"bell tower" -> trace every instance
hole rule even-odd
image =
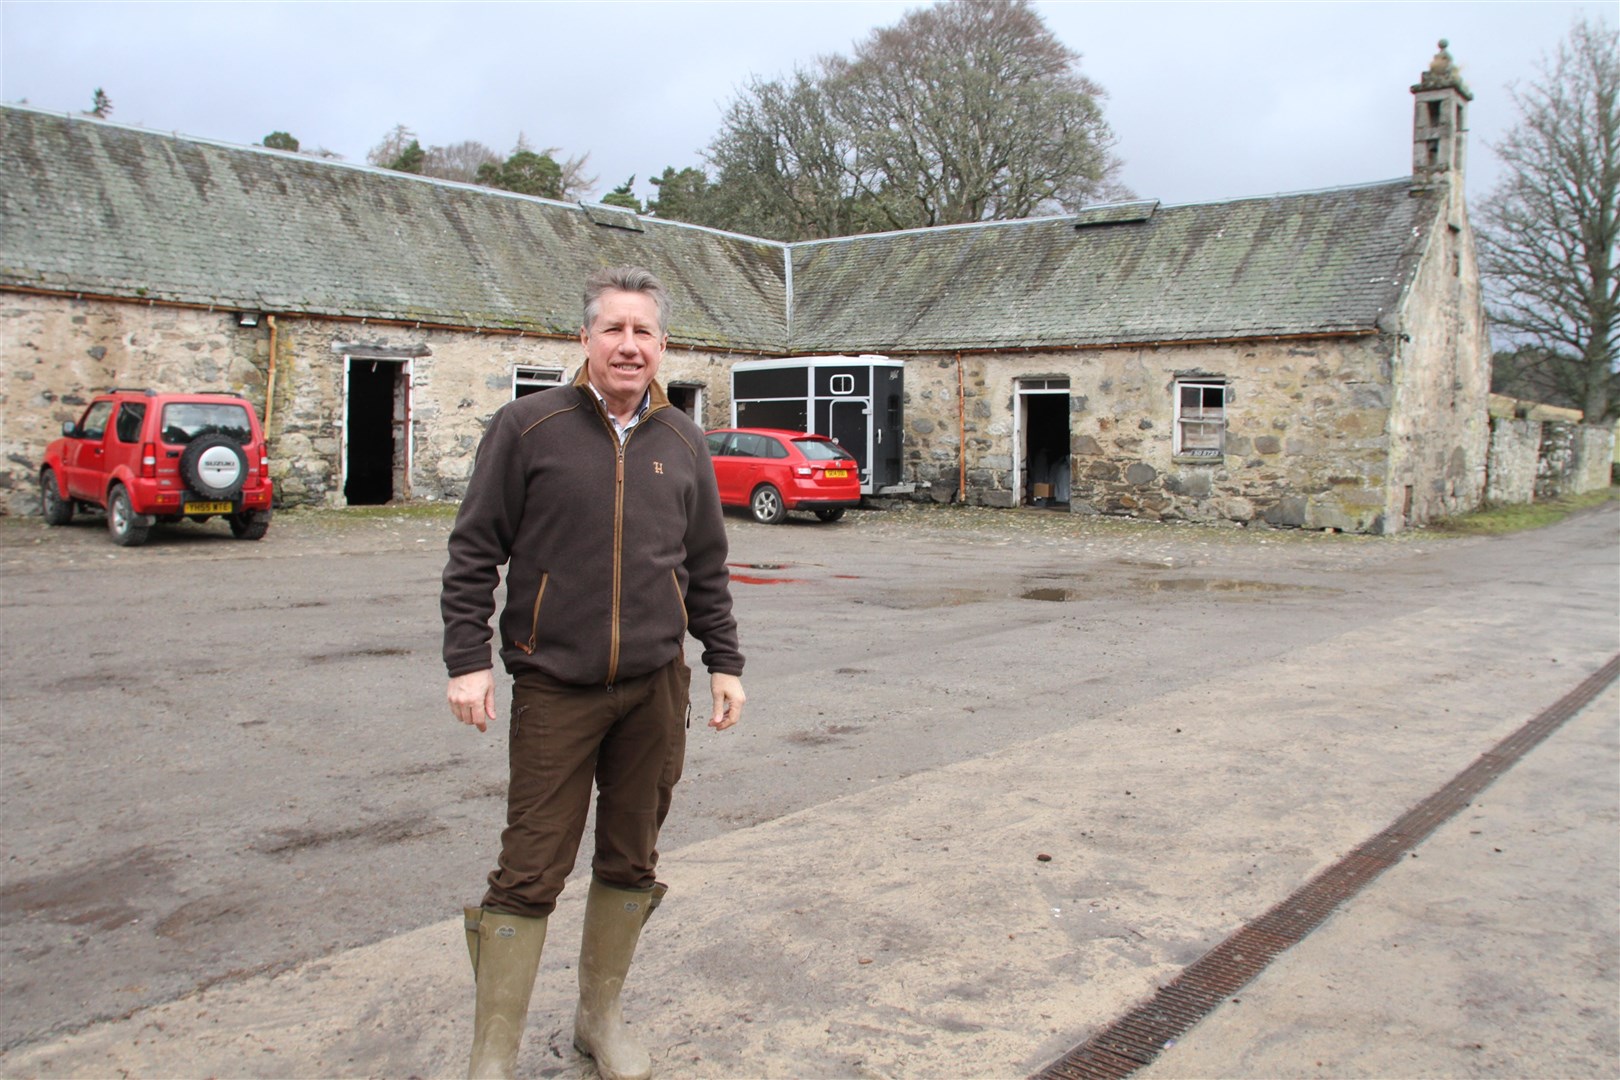
[[[1474,96],[1466,87],[1448,50],[1448,42],[1443,39],[1438,42],[1439,49],[1418,83],[1410,88],[1415,98],[1413,134],[1413,178],[1422,186],[1448,180],[1454,189],[1460,190],[1463,184],[1466,154],[1465,108]]]

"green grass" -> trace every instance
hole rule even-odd
[[[1544,527],[1561,521],[1576,513],[1594,508],[1612,500],[1620,500],[1620,488],[1612,486],[1607,489],[1535,503],[1488,506],[1474,513],[1439,520],[1427,526],[1427,532],[1460,535],[1498,535]]]

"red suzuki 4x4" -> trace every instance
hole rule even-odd
[[[264,436],[253,406],[239,395],[218,393],[174,393],[116,389],[93,399],[78,422],[63,423],[63,437],[49,443],[40,473],[43,515],[48,525],[67,525],[76,508],[104,507],[111,539],[122,546],[144,544],[153,524],[226,516],[235,537],[257,540],[265,535],[271,519],[272,485]]]

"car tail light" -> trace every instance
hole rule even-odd
[[[799,477],[806,478],[813,476],[813,469],[808,466],[796,466],[794,469],[794,474]]]
[[[157,472],[157,445],[151,441],[142,444],[141,452],[140,473],[141,478],[156,478]]]

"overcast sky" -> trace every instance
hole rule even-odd
[[[88,110],[95,87],[105,88],[118,122],[247,145],[278,129],[358,163],[397,123],[411,127],[425,147],[475,139],[505,154],[522,132],[535,147],[559,147],[561,157],[586,153],[600,194],[636,174],[638,195],[649,196],[648,175],[699,163],[727,103],[751,75],[774,77],[821,54],[840,52],[917,4],[868,2],[466,3],[87,3],[4,0],[0,4],[0,100],[60,111]],[[1444,37],[1476,97],[1471,115],[1469,196],[1476,201],[1494,186],[1498,170],[1489,146],[1516,118],[1507,85],[1528,82],[1580,13],[1615,24],[1614,2],[1464,3],[1036,3],[1054,34],[1082,55],[1081,70],[1106,90],[1105,114],[1116,134],[1123,181],[1139,195],[1177,204],[1391,179],[1410,171],[1410,91]]]

